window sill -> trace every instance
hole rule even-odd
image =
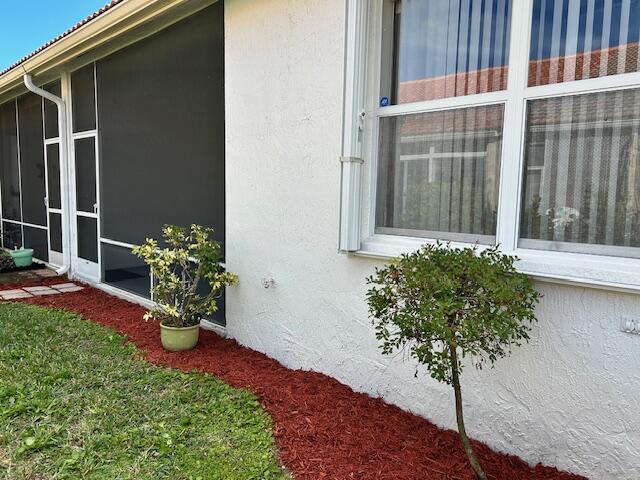
[[[520,249],[508,253],[516,255],[520,259],[517,265],[518,270],[528,275],[536,280],[544,282],[640,294],[640,260],[634,259],[593,255]],[[373,235],[362,242],[360,250],[354,253],[355,256],[383,259],[387,260],[416,250],[426,244],[436,242],[419,238],[385,235]],[[456,243],[452,242],[450,246],[459,248],[468,247],[470,244]]]

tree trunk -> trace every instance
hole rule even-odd
[[[475,473],[478,480],[488,480],[474,452],[471,444],[466,432],[463,415],[463,411],[461,390],[458,372],[457,347],[454,345],[449,345],[450,356],[452,364],[452,382],[455,395],[456,413],[458,429],[462,443],[470,464]]]

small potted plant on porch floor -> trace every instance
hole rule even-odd
[[[164,246],[161,248],[155,239],[147,239],[144,244],[134,247],[132,251],[150,267],[154,282],[152,290],[155,307],[145,314],[145,320],[155,319],[160,322],[162,344],[164,348],[170,351],[182,351],[194,348],[198,341],[200,322],[203,316],[214,313],[217,309],[217,301],[226,286],[237,283],[237,275],[226,272],[220,262],[221,256],[221,243],[212,239],[213,230],[193,224],[190,229],[166,224],[163,229]]]
[[[23,248],[11,250],[10,253],[16,267],[27,267],[32,265],[34,249]]]

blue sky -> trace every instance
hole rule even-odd
[[[108,3],[108,0],[0,0],[0,71],[64,31],[79,21]]]

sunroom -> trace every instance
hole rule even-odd
[[[171,8],[161,2],[114,2],[109,10],[122,11],[122,22],[100,25],[100,17],[74,27],[64,40],[73,46],[50,60],[61,64],[31,71],[28,60],[8,73],[17,78],[0,92],[0,157],[2,246],[7,249],[33,248],[35,258],[63,271],[71,268],[75,277],[129,294],[149,298],[151,278],[147,267],[129,251],[148,237],[158,237],[163,224],[200,224],[215,228],[217,239],[224,240],[224,56],[223,3],[194,1]],[[107,36],[105,31],[119,29],[116,37]],[[224,322],[223,309],[216,320]],[[53,102],[62,101],[62,112]],[[31,91],[25,87],[33,81]]]

